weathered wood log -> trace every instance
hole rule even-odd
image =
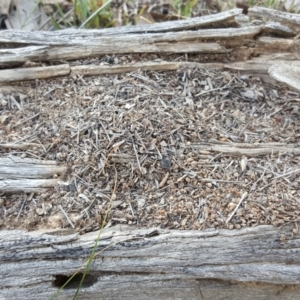
[[[143,34],[97,37],[92,38],[70,37],[63,40],[59,37],[55,40],[45,39],[43,46],[32,46],[23,48],[9,49],[0,49],[0,65],[3,66],[12,64],[23,63],[28,60],[33,61],[47,61],[72,60],[108,54],[127,53],[223,53],[228,53],[232,49],[228,49],[215,42],[208,43],[203,40],[228,39],[230,40],[238,38],[241,44],[242,39],[250,38],[260,33],[262,26],[250,26],[243,28],[209,29],[193,31],[170,32],[164,33]],[[0,43],[13,43],[15,39],[12,31],[9,38],[0,33]],[[26,41],[27,32],[23,32],[23,40]],[[38,41],[31,40],[32,44],[37,44]]]
[[[276,295],[283,299],[299,299],[300,285],[300,235],[289,228],[278,229],[271,226],[262,226],[231,231],[227,230],[185,231],[150,229],[139,230],[131,227],[118,225],[107,229],[102,233],[89,274],[78,299],[212,299],[256,299],[257,294],[262,299],[275,299]],[[1,264],[0,281],[1,299],[48,299],[55,294],[66,279],[76,271],[83,272],[82,268],[93,247],[98,234],[97,232],[79,236],[75,233],[53,232],[28,232],[17,230],[15,231],[0,231],[0,260]],[[70,299],[75,293],[79,278],[59,294],[56,299]]]
[[[120,65],[89,65],[71,66],[67,64],[46,67],[18,68],[10,69],[1,71],[0,83],[29,80],[51,78],[67,75],[77,75],[86,76],[99,75],[118,74],[140,70],[145,71],[175,71],[181,68],[184,69],[202,68],[219,69],[225,69],[233,71],[239,71],[243,74],[255,75],[256,76],[268,75],[269,68],[275,63],[285,61],[279,58],[278,60],[274,59],[270,60],[266,55],[264,60],[231,63],[207,63],[185,62],[150,61],[140,62],[132,64]],[[0,147],[4,148],[23,149],[28,148],[29,144],[0,144]],[[12,91],[12,87],[0,87],[0,92],[7,93]],[[41,145],[32,145],[36,147]]]
[[[190,43],[184,42],[185,41],[172,44],[168,42],[162,42],[156,43],[152,41],[133,41],[129,45],[127,41],[119,41],[120,43],[113,39],[107,44],[103,44],[100,40],[93,45],[69,46],[62,47],[56,46],[57,47],[43,46],[34,46],[22,48],[10,49],[0,49],[0,66],[19,65],[29,61],[37,62],[44,61],[74,60],[84,58],[108,54],[117,53],[186,53],[227,53],[231,51],[216,43],[204,43],[192,41]]]
[[[0,79],[0,83],[4,82],[8,82],[28,80],[41,79],[57,77],[62,76],[66,76],[70,74],[70,68],[68,64],[62,64],[62,65],[43,67],[23,68],[3,70],[1,72]]]
[[[231,21],[234,17],[242,13],[242,9],[234,9],[216,14],[192,18],[183,20],[173,21],[167,21],[167,22],[136,26],[126,26],[103,29],[85,30],[69,29],[51,32],[47,31],[32,32],[28,31],[24,37],[24,31],[17,30],[13,31],[8,30],[0,32],[0,43],[14,43],[44,45],[46,40],[49,45],[65,45],[71,42],[74,38],[84,40],[93,39],[99,37],[115,35],[141,34],[148,33],[154,33],[178,31],[197,29],[204,27],[209,27],[213,24],[223,23],[227,21]]]
[[[270,76],[277,80],[286,84],[294,89],[299,92],[300,92],[300,62],[296,62],[292,65],[286,62],[285,63],[281,62],[273,64],[269,69],[269,72]]]
[[[264,7],[253,7],[248,9],[248,12],[250,16],[255,17],[267,18],[273,20],[277,22],[280,21],[280,22],[292,24],[298,26],[298,29],[300,29],[300,18],[299,14],[295,14],[291,13],[283,12],[277,10],[271,9]]]
[[[179,70],[179,64],[171,62],[159,61],[161,62],[145,62],[137,63],[130,65],[118,65],[106,66],[88,65],[84,65],[71,67],[71,73],[75,75],[97,75],[112,74],[116,74],[128,72],[132,72],[136,70],[149,71],[164,71]]]
[[[26,158],[22,158],[14,156],[9,156],[7,157],[0,157],[0,192],[12,193],[25,192],[39,192],[43,191],[48,188],[55,186],[59,181],[58,177],[66,172],[67,168],[65,165],[59,165],[54,161],[44,161],[36,159]]]
[[[231,155],[241,156],[243,155],[252,157],[256,156],[273,154],[281,152],[293,154],[298,155],[300,154],[300,147],[296,144],[288,144],[273,142],[275,143],[254,143],[250,144],[242,143],[228,143],[216,141],[212,142],[199,143],[191,144],[190,147],[198,149],[198,151],[211,151],[219,153],[223,153],[224,155],[228,155],[233,156]]]
[[[268,22],[264,27],[264,33],[270,34],[269,33],[283,36],[287,37],[291,36],[295,36],[296,34],[296,32],[288,27],[286,26],[281,25],[280,23],[274,22]]]
[[[277,53],[284,52],[300,53],[299,52],[298,50],[300,46],[300,42],[299,40],[289,39],[278,38],[268,37],[262,37],[257,40],[257,42],[253,52],[256,54],[270,54],[273,52]]]
[[[25,179],[19,180],[3,179],[5,180],[0,180],[0,191],[6,193],[34,193],[43,192],[48,189],[53,187],[58,184],[59,180],[57,179]]]
[[[115,35],[109,36],[97,35],[91,36],[87,34],[83,37],[74,33],[73,31],[66,31],[62,38],[59,33],[55,34],[52,34],[52,37],[46,36],[43,41],[39,40],[38,32],[23,32],[21,36],[19,32],[11,31],[7,30],[0,34],[0,44],[7,43],[11,44],[15,43],[27,45],[35,44],[35,45],[68,47],[69,46],[77,46],[82,47],[84,46],[93,47],[97,46],[104,50],[108,47],[114,53],[127,53],[131,52],[132,44],[140,46],[156,43],[171,42],[192,41],[196,39],[210,39],[243,38],[250,38],[260,33],[263,27],[264,26],[246,26],[248,27],[236,28],[202,29],[203,30],[189,31],[179,31],[160,33],[140,33],[124,35]],[[127,52],[123,47],[128,47]]]
[[[224,155],[240,157],[245,156],[252,157],[275,154],[278,153],[287,153],[296,155],[300,155],[300,147],[296,144],[288,144],[273,142],[275,143],[255,143],[251,144],[241,143],[228,143],[216,141],[212,141],[210,142],[205,142],[193,143],[188,146],[188,148],[192,148],[202,152],[208,153],[212,152],[221,153]],[[135,161],[135,155],[119,154],[112,153],[108,156],[112,162],[121,164]],[[205,181],[204,177],[202,180]]]

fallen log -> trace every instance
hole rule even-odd
[[[243,11],[240,9],[234,9],[216,14],[193,18],[182,20],[159,23],[146,25],[134,26],[125,26],[96,30],[86,30],[70,29],[51,32],[47,31],[40,31],[32,32],[28,31],[24,36],[24,31],[18,30],[10,31],[12,30],[2,31],[0,35],[0,43],[9,43],[45,45],[45,41],[49,45],[58,45],[71,43],[74,38],[81,40],[88,40],[103,36],[109,36],[133,34],[156,33],[177,31],[211,27],[214,24],[222,24],[226,22],[232,22],[235,16],[240,15]]]
[[[300,290],[300,235],[289,227],[280,229],[270,226],[262,226],[237,230],[178,231],[155,229],[136,229],[132,227],[119,225],[115,227],[105,229],[97,246],[96,254],[78,299],[236,299],[254,299],[258,293],[261,299],[272,299],[278,294],[283,299],[298,299]],[[45,232],[39,231],[31,232],[17,231],[0,231],[0,260],[1,264],[0,285],[2,299],[18,299],[22,297],[28,299],[50,299],[70,276],[77,271],[82,275],[85,262],[91,252],[98,235],[97,231],[82,236],[68,231]],[[70,299],[74,294],[81,278],[79,274],[69,286],[56,296],[56,299]]]
[[[206,42],[202,40],[211,40],[220,39],[224,40],[229,39],[229,44],[231,39],[239,38],[239,44],[241,45],[243,39],[250,38],[260,33],[262,26],[252,26],[243,28],[209,29],[193,31],[185,31],[177,32],[123,35],[117,36],[109,36],[89,38],[71,38],[70,35],[68,39],[61,41],[57,41],[45,40],[44,46],[31,46],[23,48],[9,49],[0,49],[0,65],[2,66],[19,63],[23,63],[28,60],[33,61],[47,61],[72,60],[108,54],[133,53],[228,53],[232,49],[227,49],[216,42]],[[6,36],[2,38],[0,33],[0,43],[12,43],[16,40],[12,32],[9,40]],[[33,44],[38,44],[38,41],[31,40]],[[23,32],[25,41],[27,33]]]

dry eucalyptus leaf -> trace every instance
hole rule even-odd
[[[0,15],[8,15],[9,13],[9,9],[11,4],[11,0],[1,0],[0,3]]]

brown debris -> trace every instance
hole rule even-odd
[[[300,221],[299,204],[299,112],[298,107],[299,95],[279,85],[275,86],[264,83],[259,79],[223,71],[196,68],[174,72],[138,71],[121,75],[97,76],[85,78],[81,76],[19,84],[26,87],[26,98],[11,94],[19,105],[12,105],[11,95],[1,95],[0,108],[3,121],[0,144],[7,145],[37,144],[43,147],[0,147],[1,155],[9,153],[17,156],[38,158],[44,160],[55,160],[68,165],[68,172],[56,188],[39,195],[0,195],[0,218],[4,227],[9,228],[24,227],[29,229],[75,227],[80,233],[98,229],[104,218],[114,187],[114,181],[117,175],[116,195],[108,219],[108,225],[118,223],[136,224],[143,227],[157,226],[177,229],[234,228],[264,224],[278,225]],[[236,144],[263,145],[274,146],[274,150],[257,154],[226,151],[232,143],[233,150]],[[213,145],[213,147],[199,148],[194,145]],[[225,153],[220,150],[225,143],[227,147]],[[288,146],[293,145],[295,152]]]

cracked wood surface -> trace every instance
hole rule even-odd
[[[98,29],[90,30],[86,30],[70,29],[51,32],[47,31],[38,31],[34,32],[28,31],[24,37],[24,31],[19,30],[10,30],[2,31],[0,35],[0,43],[14,43],[44,45],[46,44],[51,45],[66,45],[70,43],[77,37],[77,40],[88,40],[103,36],[125,35],[132,34],[157,33],[174,31],[187,30],[204,27],[209,27],[214,24],[222,22],[227,22],[234,19],[234,17],[242,13],[242,9],[234,9],[216,14],[198,17],[182,20],[159,23],[146,25],[134,26],[127,26],[110,28],[97,30]]]
[[[239,40],[250,38],[260,33],[262,26],[250,26],[245,28],[208,29],[193,31],[187,31],[160,33],[150,33],[113,36],[109,36],[89,38],[77,38],[75,37],[63,40],[53,41],[49,39],[45,39],[44,44],[39,46],[32,46],[13,49],[0,49],[0,65],[2,66],[20,63],[27,61],[45,61],[72,60],[114,53],[114,54],[133,53],[228,53],[232,49],[227,49],[218,43],[206,42],[203,40],[228,39],[229,47],[230,41],[239,38]],[[0,44],[5,43],[15,43],[15,38],[11,32],[11,38],[2,38],[0,33]],[[25,42],[27,32],[23,32]],[[38,44],[38,41],[32,41],[33,44]]]
[[[152,229],[137,229],[133,227],[120,225],[104,230],[97,248],[96,255],[89,272],[91,280],[83,287],[79,299],[212,299],[255,299],[259,295],[261,299],[272,299],[276,295],[281,299],[299,299],[300,279],[300,234],[292,234],[290,228],[279,229],[271,226],[262,226],[231,231],[227,230],[187,231]],[[45,232],[27,232],[17,229],[16,231],[0,231],[0,251],[1,271],[0,275],[1,299],[17,298],[34,299],[49,299],[58,289],[53,284],[54,275],[70,275],[81,267],[91,252],[98,233],[94,232],[80,236],[69,231]],[[75,291],[75,287],[64,290],[56,299],[70,299]]]
[[[57,164],[56,161],[45,161],[37,159],[27,158],[21,158],[13,155],[9,156],[0,157],[0,192],[12,193],[25,192],[39,192],[44,191],[48,188],[54,187],[59,181],[58,176],[64,174],[68,170],[66,166]],[[29,147],[32,145],[28,144],[26,145]],[[4,145],[3,143],[0,147]]]

